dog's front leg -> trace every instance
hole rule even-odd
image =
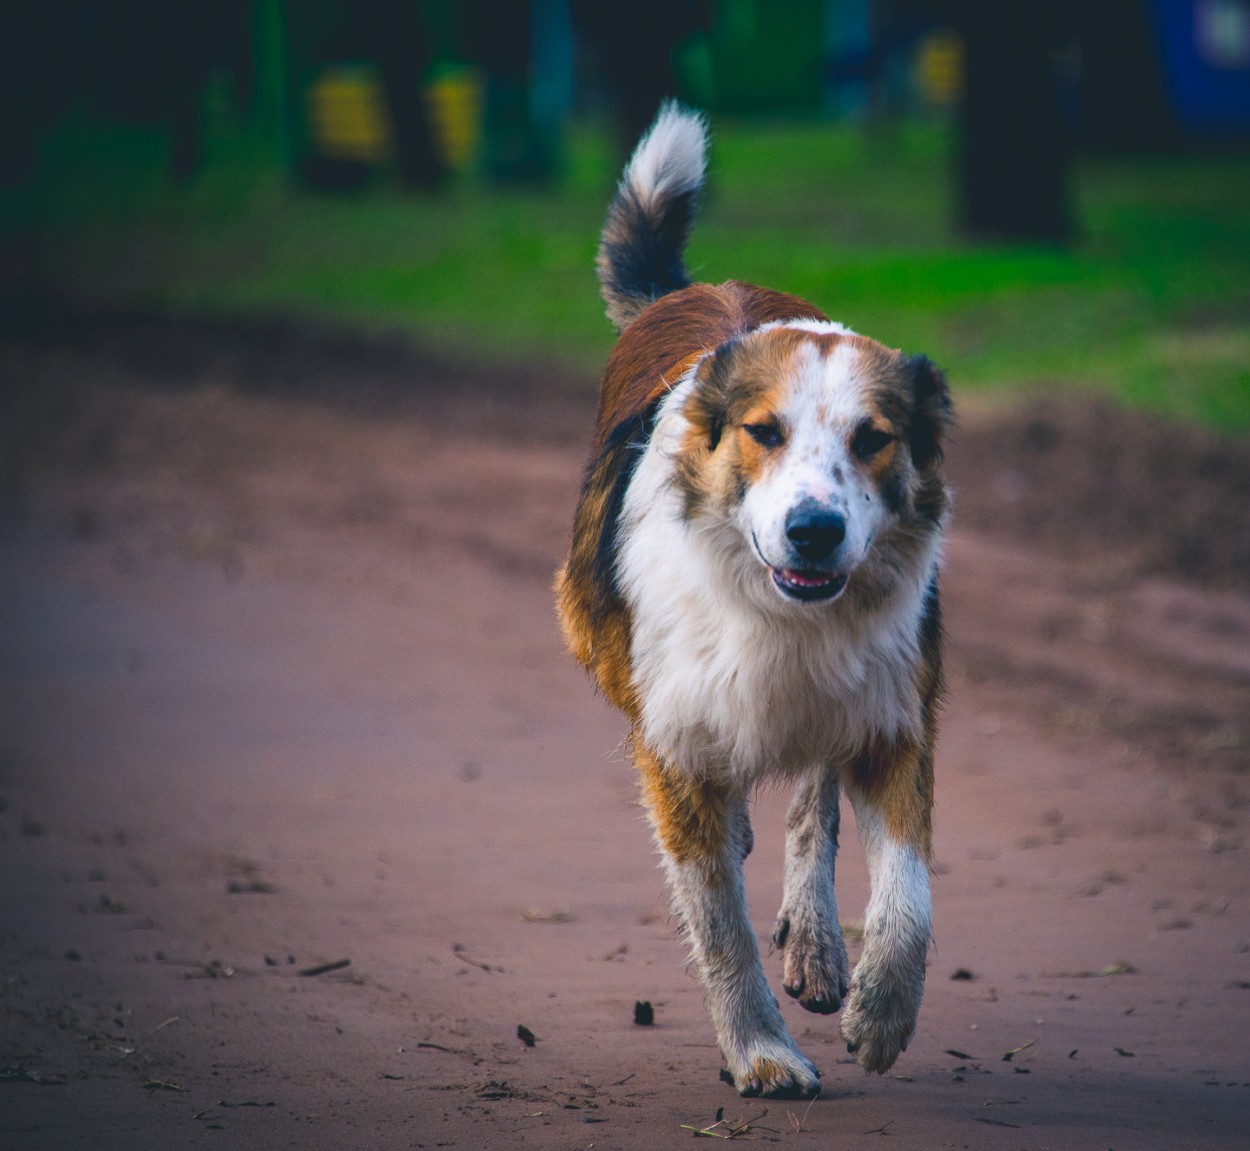
[[[744,1095],[807,1097],[819,1090],[819,1074],[813,1064],[794,1046],[765,978],[756,937],[748,917],[741,864],[751,846],[745,794],[717,781],[692,779],[669,768],[645,748],[635,746],[635,758],[641,771],[643,795],[663,857],[676,909],[688,934],[719,1042],[737,1090]]]
[[[864,949],[854,972],[841,1030],[850,1050],[867,1072],[883,1073],[891,1067],[914,1033],[924,985],[926,956],[931,934],[931,900],[928,866],[931,821],[932,767],[928,751],[910,745],[868,758],[854,769],[855,782],[848,786],[868,864],[871,893],[865,917]]]
[[[788,810],[783,901],[773,933],[774,944],[783,951],[783,988],[807,1010],[830,1015],[841,1007],[849,987],[848,962],[841,930],[834,883],[840,816],[840,787],[836,772],[820,767],[801,778]]]

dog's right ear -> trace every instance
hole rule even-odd
[[[732,365],[739,344],[736,339],[725,342],[700,362],[695,374],[695,387],[686,405],[684,413],[691,424],[701,434],[708,451],[713,453],[720,443],[727,419],[729,398],[729,382],[732,377]]]
[[[953,421],[953,411],[947,383],[943,374],[926,356],[919,355],[906,358],[906,366],[910,377],[913,405],[913,412],[909,439],[914,463],[922,471],[940,464],[943,457],[943,440]]]

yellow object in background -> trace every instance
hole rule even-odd
[[[376,70],[370,65],[341,64],[324,69],[307,90],[307,111],[310,133],[316,152],[326,158],[374,163],[390,157],[392,150],[390,123]]]
[[[917,53],[916,72],[918,86],[924,102],[941,107],[946,107],[957,103],[963,94],[965,75],[964,42],[958,34],[948,29],[937,29],[927,34],[921,42]]]
[[[394,156],[390,120],[377,69],[371,64],[336,64],[321,71],[307,91],[306,104],[311,138],[317,154],[334,160],[352,160],[370,164],[383,162]],[[426,104],[436,148],[448,170],[459,171],[469,167],[474,157],[480,135],[482,84],[476,72],[470,68],[447,69],[426,86]]]
[[[476,155],[481,133],[483,95],[481,78],[476,70],[468,67],[444,71],[426,86],[426,103],[437,148],[447,168],[452,171],[461,171],[470,167]]]

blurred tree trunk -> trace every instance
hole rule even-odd
[[[1153,152],[1176,147],[1180,137],[1179,126],[1169,104],[1160,48],[1157,9],[1135,0],[1099,0],[1080,13],[1081,59],[1081,144],[1111,154]]]
[[[970,234],[1025,240],[1063,241],[1074,233],[1069,190],[1070,144],[1054,57],[1072,32],[1066,4],[1006,3],[1001,0],[952,0],[948,6],[966,45],[966,88],[962,106],[958,169],[960,223]]]
[[[355,0],[353,7],[365,50],[378,66],[384,95],[390,116],[396,158],[401,178],[413,189],[436,190],[445,182],[447,173],[437,149],[432,125],[426,111],[424,85],[434,55],[430,31],[420,6],[414,3],[396,3],[392,0]]]

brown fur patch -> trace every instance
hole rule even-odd
[[[729,790],[724,784],[705,779],[695,779],[666,769],[664,762],[635,736],[633,742],[634,761],[639,771],[643,801],[657,835],[666,852],[678,863],[700,862],[711,865],[723,860],[725,846],[730,834]]]
[[[825,355],[841,337],[778,328],[728,342],[700,365],[697,385],[682,411],[690,425],[677,462],[677,481],[683,492],[686,514],[691,517],[704,505],[725,509],[741,501],[748,486],[760,479],[783,446],[787,430],[779,416],[786,381],[796,373],[795,360],[801,348],[815,344]],[[764,447],[745,431],[745,425],[774,423],[783,442],[774,448]]]
[[[814,306],[796,297],[731,281],[721,285],[697,284],[659,299],[625,330],[613,350],[606,365],[596,426],[595,449],[599,448],[621,420],[638,412],[677,381],[695,357],[715,350],[734,337],[775,319],[826,319]]]
[[[923,744],[912,741],[874,744],[852,764],[848,784],[860,792],[882,814],[888,831],[896,841],[913,847],[923,859],[930,859],[932,846],[933,754],[927,739]]]
[[[898,841],[913,846],[925,860],[931,858],[934,779],[934,760],[939,712],[944,691],[944,681],[941,661],[942,627],[938,590],[935,582],[929,589],[920,635],[921,656],[914,681],[921,701],[922,731],[919,742],[879,743],[868,748],[851,766],[848,783],[856,788],[881,811],[890,834]]]
[[[908,469],[901,459],[906,450],[897,440],[893,440],[867,459],[859,462],[859,466],[865,470],[875,489],[882,494],[888,505],[896,514],[906,507]],[[892,436],[897,434],[893,426],[879,419],[872,422],[874,428],[888,431]]]
[[[938,739],[938,714],[945,689],[941,659],[943,632],[937,582],[930,587],[920,628],[920,661],[916,671],[916,690],[920,696],[921,740],[871,746],[851,765],[850,781],[884,816],[886,829],[899,841],[914,847],[925,861],[933,855],[934,752]]]
[[[557,605],[561,626],[568,648],[577,660],[592,673],[600,690],[609,701],[631,719],[638,719],[639,703],[633,681],[630,661],[631,627],[624,605],[619,603],[603,605],[593,594],[587,595],[588,581],[577,578],[575,564],[570,560],[559,571],[556,582]]]
[[[760,1082],[760,1094],[767,1095],[775,1093],[789,1086],[793,1081],[791,1075],[782,1065],[767,1057],[757,1057],[751,1064],[753,1076]],[[792,1090],[791,1094],[798,1094]]]
[[[851,767],[850,782],[881,811],[890,834],[900,842],[913,846],[924,860],[930,859],[932,848],[932,815],[934,784],[934,761],[939,711],[944,691],[944,681],[941,662],[942,626],[938,589],[935,582],[929,589],[920,635],[921,657],[916,672],[916,687],[921,700],[922,730],[920,741],[875,745],[866,750]]]
[[[615,526],[628,477],[633,436],[619,435],[589,466],[575,516],[570,551],[556,578],[557,609],[566,642],[574,657],[591,672],[603,694],[632,720],[638,719],[639,704],[633,683],[630,656],[632,630],[628,612],[615,582]],[[647,429],[643,420],[635,431],[641,436]]]

